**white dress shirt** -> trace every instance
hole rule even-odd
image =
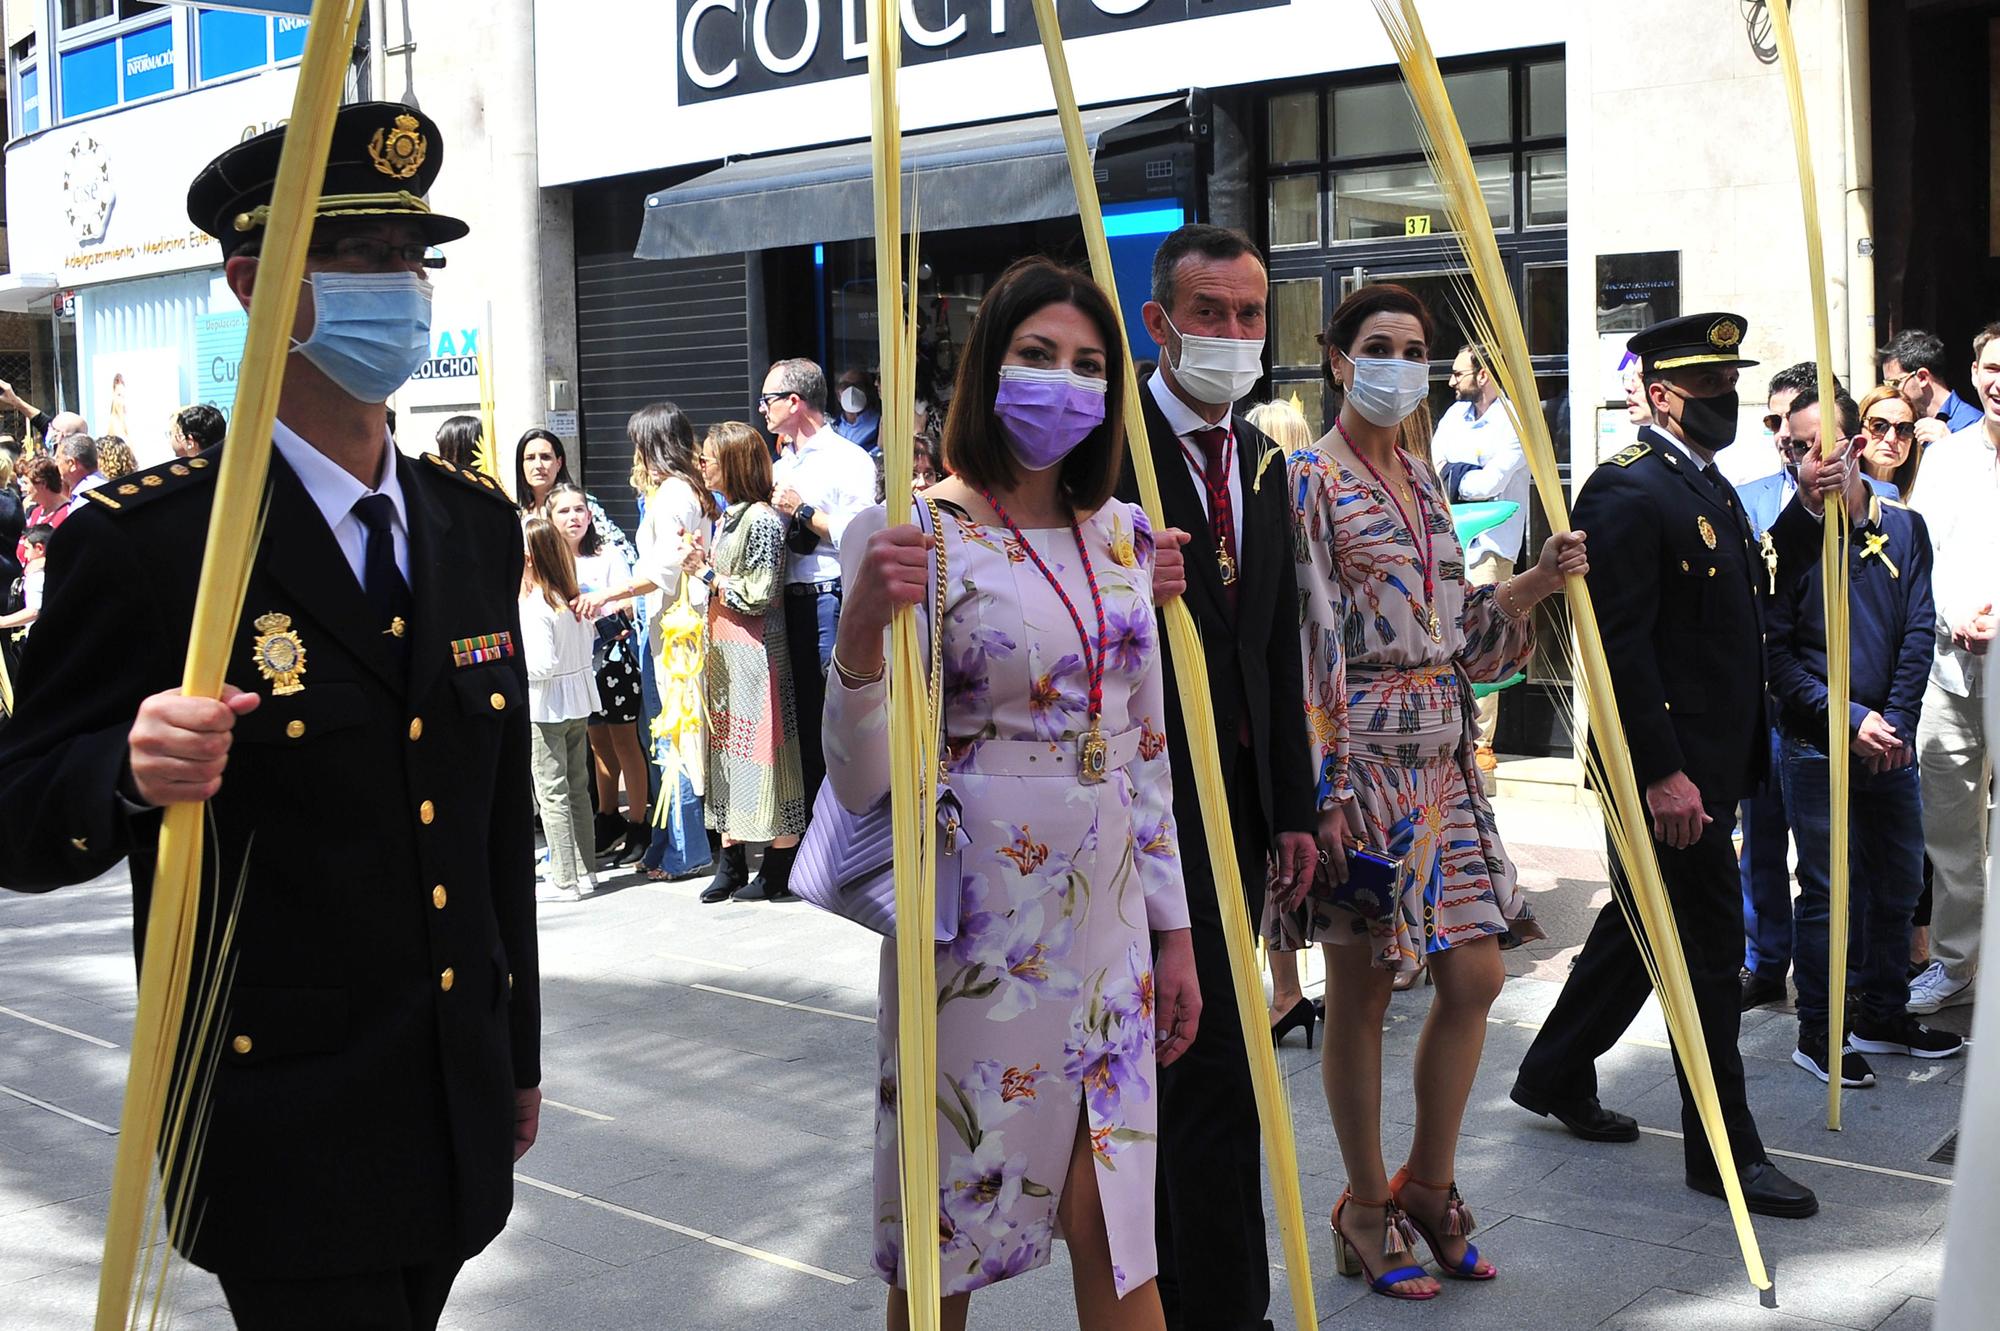
[[[1208,491],[1202,468],[1204,457],[1200,444],[1191,437],[1196,431],[1212,428],[1210,424],[1177,396],[1157,371],[1148,381],[1148,386],[1168,425],[1182,442],[1183,461],[1194,483],[1198,500],[1212,524],[1213,516],[1208,509]],[[1232,557],[1240,559],[1243,500],[1241,460],[1235,453],[1242,443],[1234,431],[1233,411],[1214,424],[1231,431],[1232,444],[1228,454],[1230,463],[1228,480],[1232,525]]]
[[[1984,660],[1953,645],[1952,632],[1987,604],[2000,606],[2000,499],[2000,457],[1983,420],[1950,435],[1926,449],[1911,505],[1926,520],[1934,555],[1932,583],[1937,625],[1931,682],[1959,697],[1980,697]]]
[[[842,575],[838,552],[842,537],[853,518],[875,505],[876,466],[867,452],[825,425],[778,458],[773,467],[774,494],[790,487],[828,523],[828,534],[812,551],[804,554],[788,551],[786,580],[788,585],[838,582]]]
[[[1432,459],[1440,475],[1445,464],[1468,463],[1475,468],[1461,478],[1457,494],[1462,501],[1510,501],[1519,505],[1514,516],[1474,537],[1464,553],[1468,567],[1490,553],[1512,564],[1521,558],[1528,523],[1531,477],[1524,452],[1505,403],[1497,397],[1482,416],[1475,416],[1473,402],[1458,402],[1438,421],[1432,442]]]
[[[353,511],[357,502],[373,494],[388,495],[395,511],[391,529],[396,563],[406,582],[410,580],[409,529],[405,498],[399,477],[399,451],[391,440],[387,442],[382,478],[375,487],[368,487],[279,420],[273,426],[273,445],[297,476],[316,508],[321,512],[358,583],[365,587],[365,559],[367,528]]]

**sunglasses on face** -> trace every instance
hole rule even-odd
[[[1891,422],[1884,418],[1869,418],[1863,424],[1870,438],[1881,440],[1892,431],[1898,440],[1906,443],[1914,440],[1914,422]]]
[[[1775,435],[1784,421],[1783,415],[1774,413],[1765,415],[1762,419],[1763,427]]]
[[[756,401],[760,410],[767,410],[774,403],[795,395],[789,392],[762,393]]]

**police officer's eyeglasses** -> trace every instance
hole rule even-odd
[[[1863,424],[1870,438],[1882,439],[1893,430],[1896,438],[1907,443],[1914,439],[1914,422],[1891,422],[1883,418],[1869,418]]]
[[[447,266],[447,258],[437,247],[422,243],[394,243],[368,237],[345,237],[336,241],[308,246],[308,256],[371,268],[386,268],[394,264],[417,265],[427,270],[441,270]]]

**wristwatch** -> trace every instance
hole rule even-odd
[[[802,526],[810,527],[811,521],[816,513],[816,508],[810,504],[800,504],[794,511],[793,517],[796,524]]]
[[[717,580],[717,573],[712,567],[704,569],[701,576],[705,585],[712,587]]]

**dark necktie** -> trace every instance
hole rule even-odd
[[[356,502],[352,511],[367,531],[363,568],[363,589],[380,632],[390,639],[392,652],[400,659],[406,659],[408,648],[408,621],[413,608],[413,596],[395,560],[393,524],[395,512],[393,501],[384,494],[371,494]]]
[[[1237,606],[1240,565],[1237,558],[1233,515],[1229,486],[1229,468],[1228,447],[1231,432],[1221,425],[1195,430],[1190,436],[1202,452],[1204,485],[1207,494],[1211,533],[1228,606],[1233,617]]]

